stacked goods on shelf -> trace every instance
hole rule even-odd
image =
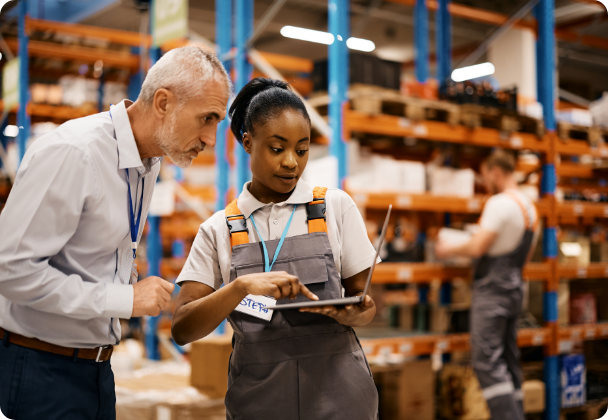
[[[382,60],[375,56],[371,55],[356,53],[350,53],[350,72],[349,79],[352,84],[364,84],[371,85],[393,90],[399,91],[401,84],[401,63]],[[326,91],[328,84],[328,60],[323,60],[315,63],[311,76],[315,92]]]
[[[487,82],[477,83],[471,81],[461,82],[455,82],[450,80],[445,87],[445,93],[441,95],[441,98],[459,104],[471,104],[486,107],[500,109],[513,112],[517,112],[518,95],[516,87],[510,90],[499,90],[494,88],[491,83]]]

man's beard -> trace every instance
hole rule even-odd
[[[181,168],[186,168],[191,165],[193,158],[190,156],[193,149],[184,152],[178,148],[180,141],[176,133],[176,124],[178,109],[176,111],[168,122],[156,135],[156,142],[157,144],[171,160],[174,164]],[[202,149],[199,152],[204,149],[204,144]]]

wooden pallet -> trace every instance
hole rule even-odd
[[[608,140],[608,130],[601,127],[594,126],[594,127],[579,126],[564,122],[558,122],[557,126],[558,128],[558,135],[561,141],[566,141],[570,139],[587,141],[592,147],[597,147]]]
[[[471,129],[482,128],[490,128],[499,130],[505,139],[509,139],[514,132],[532,133],[540,137],[544,136],[544,124],[542,120],[538,120],[501,109],[469,104],[462,105],[444,101],[430,100],[403,96],[400,92],[369,85],[352,85],[348,93],[348,97],[351,109],[366,115],[390,115],[404,117],[415,123],[422,121],[434,121],[443,122],[453,125],[463,125]],[[321,115],[328,115],[329,96],[325,93],[319,93],[309,99],[309,104],[317,109]]]
[[[567,408],[563,409],[560,415],[560,420],[569,420],[573,419],[580,420],[596,420],[602,418],[606,413],[608,405],[608,399],[604,399],[602,400],[593,400],[580,407]]]

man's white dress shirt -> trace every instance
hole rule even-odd
[[[35,141],[26,153],[5,207],[0,216],[0,326],[8,331],[63,346],[77,348],[93,348],[100,345],[117,344],[121,336],[119,318],[130,318],[133,305],[133,288],[130,283],[133,263],[130,232],[128,194],[126,173],[128,169],[133,203],[137,214],[140,205],[142,178],[145,178],[142,218],[138,235],[138,243],[143,230],[151,197],[160,167],[159,159],[141,159],[132,131],[126,109],[131,102],[123,101],[106,112],[70,121]]]

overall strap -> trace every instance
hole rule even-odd
[[[226,220],[230,236],[231,248],[238,245],[249,243],[249,240],[246,219],[237,206],[237,200],[235,199],[225,208]]]
[[[532,212],[530,208],[525,206],[520,197],[514,191],[508,190],[504,192],[511,197],[518,205],[524,217],[525,229],[528,230],[536,230],[538,225],[538,217]]]
[[[326,214],[326,203],[325,199],[327,188],[325,187],[315,187],[313,191],[313,201],[307,204],[306,208],[308,224],[308,233],[323,232],[327,233]]]

